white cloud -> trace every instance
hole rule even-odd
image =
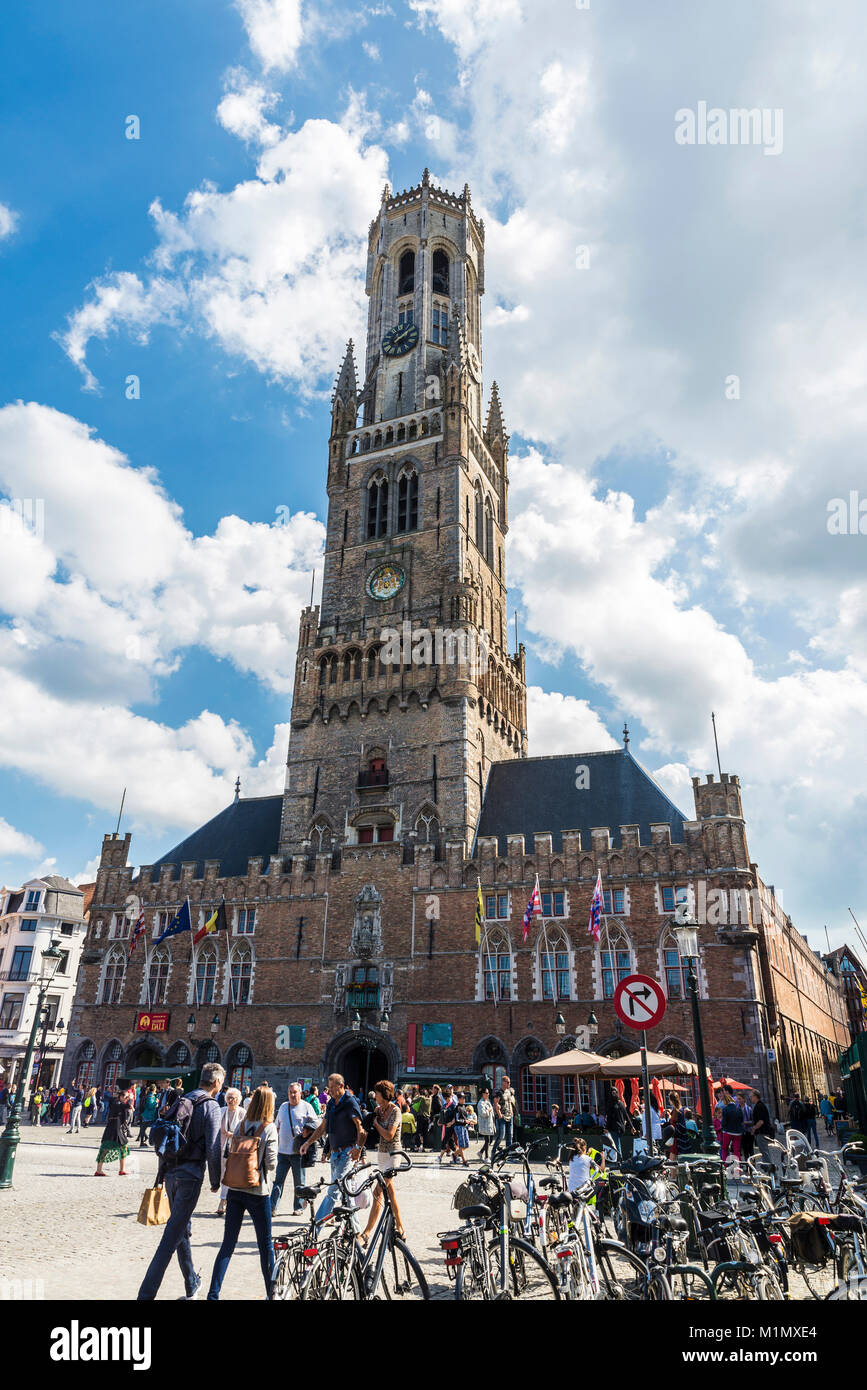
[[[294,66],[303,36],[302,9],[301,0],[236,0],[236,5],[241,14],[252,51],[258,59],[264,71],[276,70],[284,73]]]
[[[587,701],[530,685],[527,689],[527,712],[529,736],[529,756],[551,755],[567,751],[584,752],[599,751],[618,746],[605,727],[603,722]]]
[[[44,854],[44,846],[32,836],[18,830],[0,816],[0,855],[12,858],[39,856]]]
[[[229,74],[230,88],[217,107],[217,118],[226,130],[248,143],[265,146],[275,143],[280,135],[280,127],[266,120],[265,113],[273,109],[277,100],[277,94],[268,90],[261,83],[251,82],[241,70]]]
[[[69,316],[66,333],[56,335],[70,359],[83,373],[87,389],[95,390],[99,384],[85,361],[88,344],[92,338],[105,339],[122,324],[141,343],[147,343],[150,330],[155,324],[176,322],[178,313],[184,305],[185,297],[182,288],[157,276],[150,279],[147,286],[133,273],[120,271],[90,285],[92,296],[84,305]]]
[[[19,221],[19,214],[6,204],[0,203],[0,240],[10,237],[16,229]]]

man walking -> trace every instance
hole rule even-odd
[[[81,1121],[84,1096],[83,1092],[80,1087],[76,1086],[72,1092],[71,1099],[70,1124],[68,1133],[80,1132],[81,1128]]]
[[[514,1123],[517,1111],[517,1098],[511,1085],[509,1076],[503,1075],[501,1087],[494,1093],[493,1100],[496,1122],[496,1137],[493,1149],[495,1153],[503,1142],[504,1147],[512,1146],[514,1135]]]
[[[336,1181],[343,1178],[354,1160],[362,1156],[366,1140],[361,1110],[356,1098],[347,1092],[342,1074],[332,1074],[328,1079],[327,1085],[329,1098],[325,1111],[314,1132],[300,1147],[300,1155],[304,1155],[311,1145],[327,1133],[329,1142],[331,1183],[316,1213],[316,1219],[320,1224],[330,1217],[333,1207],[343,1200]],[[361,1214],[359,1210],[352,1218],[353,1228],[358,1235],[361,1229]]]
[[[276,1214],[288,1172],[292,1171],[294,1200],[293,1210],[295,1214],[303,1210],[303,1203],[298,1195],[299,1188],[303,1185],[301,1145],[306,1137],[319,1128],[320,1118],[309,1102],[303,1099],[300,1083],[294,1082],[288,1086],[288,1101],[281,1105],[277,1115],[278,1149],[277,1165],[270,1196],[271,1214]]]
[[[191,1246],[191,1218],[197,1204],[207,1167],[212,1192],[219,1192],[221,1182],[220,1108],[215,1100],[225,1077],[224,1068],[216,1063],[206,1063],[201,1069],[199,1089],[181,1099],[174,1117],[181,1129],[182,1143],[176,1159],[163,1160],[160,1164],[171,1206],[171,1212],[159,1244],[146,1273],[138,1294],[138,1301],[154,1300],[173,1254],[177,1253],[178,1261],[184,1278],[187,1300],[196,1299],[202,1280],[194,1268]]]

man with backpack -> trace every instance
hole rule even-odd
[[[206,1063],[201,1070],[199,1087],[188,1095],[178,1095],[176,1103],[163,1110],[151,1129],[151,1143],[160,1157],[157,1183],[164,1182],[171,1206],[171,1213],[138,1293],[138,1301],[154,1300],[172,1257],[176,1252],[184,1280],[187,1300],[196,1299],[202,1280],[194,1268],[191,1246],[191,1219],[199,1198],[207,1166],[212,1192],[218,1192],[221,1184],[220,1110],[216,1098],[225,1078],[225,1069],[217,1063]]]

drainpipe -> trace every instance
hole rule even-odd
[[[323,924],[323,939],[322,946],[321,963],[324,964],[325,956],[327,924],[328,902],[328,891],[326,890],[324,894],[325,906]]]

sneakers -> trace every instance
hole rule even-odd
[[[180,1301],[194,1301],[198,1299],[202,1284],[201,1272],[196,1272],[196,1283],[193,1291],[185,1295]]]

